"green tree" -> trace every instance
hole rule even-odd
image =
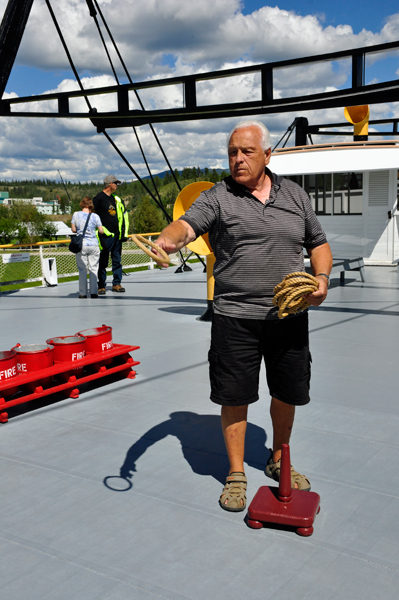
[[[161,231],[166,225],[166,221],[159,209],[156,208],[151,202],[148,196],[144,196],[140,204],[135,211],[129,214],[130,228],[134,233],[148,233]]]
[[[26,203],[21,201],[17,201],[12,204],[9,209],[10,217],[17,220],[22,222],[27,223],[34,221],[39,218],[40,213],[38,213],[36,206],[30,203]]]
[[[171,171],[167,171],[163,179],[163,185],[165,186],[174,181],[173,177],[170,172]]]
[[[219,175],[215,169],[214,168],[208,178],[210,182],[215,183],[219,182],[220,180],[220,179]]]
[[[57,227],[50,221],[44,220],[41,222],[35,224],[36,231],[36,235],[41,238],[41,240],[47,239],[51,239],[57,235]]]
[[[14,220],[8,218],[0,217],[0,244],[6,244],[15,243],[16,241],[20,241],[20,237],[24,238],[27,232],[26,228],[22,227],[23,231],[20,231],[21,227],[21,224]]]
[[[18,219],[12,217],[8,208],[0,205],[0,243],[7,244],[19,242],[21,243],[27,236],[27,227],[20,223]]]
[[[70,204],[68,197],[67,198],[66,194],[60,194],[56,196],[59,199],[60,205],[61,214],[66,214]]]
[[[169,186],[162,198],[162,201],[165,208],[170,216],[174,215],[173,214],[173,207],[177,197],[179,193],[179,191],[176,184],[174,183],[170,185]]]
[[[23,241],[35,242],[50,238],[55,236],[57,232],[55,225],[50,221],[47,220],[45,215],[38,212],[36,206],[30,203],[16,202],[10,207],[9,214],[10,219],[19,222],[26,232],[26,237]]]
[[[192,174],[192,170],[190,167],[186,167],[182,170],[181,174],[181,178],[184,180],[190,179],[194,176]]]

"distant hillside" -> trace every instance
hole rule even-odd
[[[174,204],[180,190],[189,184],[198,181],[208,181],[216,183],[229,174],[226,170],[194,167],[186,167],[180,171],[176,169],[172,175],[169,170],[153,175],[153,180],[148,176],[143,178],[144,187],[139,181],[126,181],[119,186],[117,194],[122,198],[129,213],[130,231],[135,232],[159,231],[166,223],[166,219],[172,216]],[[84,195],[93,198],[103,187],[103,182],[77,182],[65,181],[64,183],[50,180],[37,180],[25,181],[0,181],[0,191],[8,192],[10,198],[25,199],[40,197],[45,201],[59,199],[60,213],[46,216],[47,221],[62,220],[69,226],[71,217],[74,211],[80,210],[79,204]]]
[[[165,170],[155,175],[153,173],[153,177],[157,176],[161,179],[163,179],[167,174],[171,174],[169,170]],[[228,169],[223,169],[220,168],[216,169],[207,169],[208,173],[214,171],[219,174],[225,172],[229,173]],[[205,176],[205,173],[206,169],[203,169],[199,168],[200,173]],[[194,167],[186,167],[180,172],[182,173],[187,169],[191,169]],[[146,176],[141,178],[144,179],[150,179],[149,175]]]

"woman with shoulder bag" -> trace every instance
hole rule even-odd
[[[103,232],[101,221],[98,215],[94,213],[94,206],[91,198],[85,196],[80,203],[81,211],[75,212],[72,217],[71,228],[73,233],[83,236],[82,250],[76,254],[76,260],[79,273],[79,298],[87,298],[87,270],[89,270],[90,294],[92,298],[98,298],[98,291],[97,278],[100,252],[96,229],[101,235]]]

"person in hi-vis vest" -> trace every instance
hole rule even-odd
[[[98,295],[105,295],[106,291],[106,279],[107,275],[106,270],[108,266],[109,257],[111,254],[113,276],[112,287],[112,292],[125,292],[125,288],[121,286],[122,276],[122,263],[121,259],[122,249],[122,243],[127,240],[128,230],[128,215],[121,199],[115,195],[118,186],[122,182],[113,175],[107,175],[104,180],[104,190],[94,197],[93,202],[96,214],[100,217],[104,232],[99,238],[99,242],[101,251],[99,264],[98,277]]]

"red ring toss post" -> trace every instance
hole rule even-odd
[[[320,510],[320,496],[316,493],[303,491],[291,488],[291,470],[289,444],[283,444],[282,449],[281,465],[279,487],[271,486],[262,486],[255,495],[248,509],[247,523],[250,528],[261,529],[265,523],[273,523],[286,526],[295,529],[297,534],[303,536],[309,536],[313,534],[313,523],[316,515]]]

